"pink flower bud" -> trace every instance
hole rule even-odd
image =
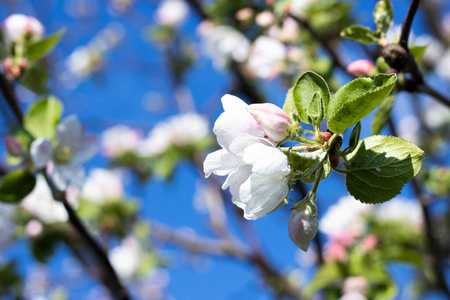
[[[367,252],[368,252],[374,249],[378,245],[378,241],[379,241],[377,236],[372,234],[372,235],[367,236],[362,242],[362,248]]]
[[[277,143],[282,141],[288,136],[290,127],[290,119],[288,115],[280,108],[273,104],[267,103],[263,104],[252,104],[248,106],[247,110],[254,118],[263,131],[264,131],[268,138]]]
[[[22,156],[23,154],[22,144],[14,137],[9,135],[4,138],[5,145],[8,152],[11,156],[18,157]]]
[[[311,240],[315,237],[319,227],[318,217],[316,213],[316,206],[311,198],[315,198],[315,194],[311,193],[303,200],[294,208],[289,221],[289,237],[298,247],[304,251],[308,250]]]
[[[347,66],[347,72],[348,72],[357,77],[369,76],[373,75],[376,69],[374,65],[371,61],[363,59],[359,60],[357,60],[351,63]]]
[[[338,261],[343,262],[347,260],[347,251],[344,245],[341,244],[336,242],[332,242],[327,245],[326,255],[325,257],[328,262],[334,261]]]
[[[43,225],[40,221],[33,219],[27,223],[25,227],[25,231],[28,236],[33,238],[38,236],[42,233],[43,229]]]
[[[237,11],[235,15],[236,19],[242,22],[246,22],[250,21],[253,16],[254,12],[254,11],[252,8],[248,7],[244,8],[243,8]]]

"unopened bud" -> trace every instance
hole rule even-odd
[[[24,154],[23,151],[22,144],[14,137],[9,135],[4,138],[5,145],[8,152],[11,156],[18,157],[22,156]]]
[[[332,134],[331,132],[320,132],[319,135],[322,139],[325,143],[326,142],[331,138]]]
[[[319,226],[318,217],[316,212],[317,208],[314,202],[316,195],[315,193],[310,192],[305,198],[294,207],[289,222],[289,237],[298,247],[304,251],[307,251],[312,240],[316,236]]]
[[[356,77],[373,76],[376,72],[376,68],[374,64],[370,61],[365,59],[360,59],[362,60],[357,60],[351,63],[347,66],[347,72],[350,73]]]
[[[248,106],[248,111],[254,118],[265,133],[269,139],[277,143],[282,141],[289,135],[290,125],[290,118],[282,109],[275,105],[268,103],[263,104],[252,104]]]

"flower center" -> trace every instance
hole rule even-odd
[[[58,146],[55,152],[54,159],[56,163],[60,164],[64,164],[68,162],[73,156],[73,153],[70,147],[68,146],[60,147]]]

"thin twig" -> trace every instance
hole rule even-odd
[[[0,74],[0,89],[5,98],[6,101],[9,106],[20,124],[23,124],[23,115],[20,108],[18,104],[18,100],[14,91],[14,88],[12,84],[4,75],[5,74]]]
[[[405,19],[402,23],[402,27],[399,44],[401,46],[405,49],[409,51],[408,46],[408,41],[411,29],[412,23],[419,6],[420,2],[420,0],[412,0],[410,5]]]
[[[59,191],[51,179],[48,175],[46,170],[43,170],[42,172],[51,191],[54,199],[62,202],[68,214],[70,223],[94,253],[98,260],[97,262],[101,265],[103,281],[109,289],[113,297],[119,300],[127,300],[131,299],[126,289],[121,282],[117,274],[109,261],[106,253],[96,240],[89,233],[68,202],[65,192]]]

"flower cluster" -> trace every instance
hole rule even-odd
[[[204,163],[204,171],[207,177],[212,173],[221,176],[228,176],[222,187],[222,189],[230,188],[233,203],[244,210],[244,218],[254,220],[280,207],[287,196],[290,189],[289,184],[289,176],[291,172],[287,157],[277,145],[289,136],[290,119],[281,109],[272,104],[256,104],[248,105],[237,97],[230,95],[224,95],[221,100],[225,111],[217,120],[213,130],[217,137],[217,142],[223,148],[208,155]]]

